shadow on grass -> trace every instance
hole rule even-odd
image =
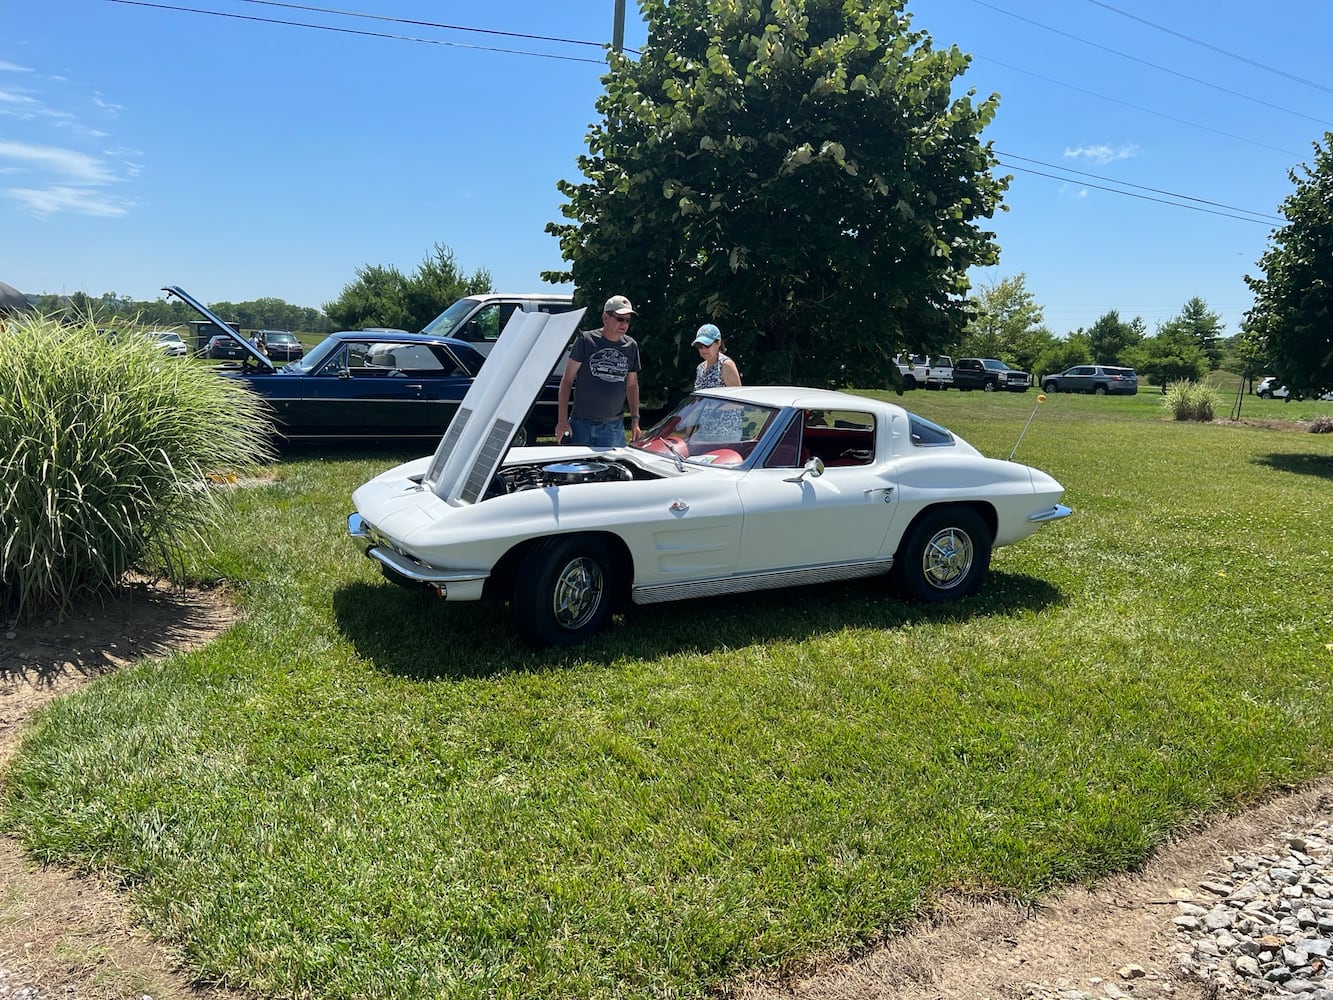
[[[674,655],[697,655],[761,644],[801,642],[854,629],[887,630],[932,623],[959,622],[1045,608],[1061,601],[1061,593],[1045,581],[1023,575],[991,572],[978,597],[943,605],[908,604],[895,597],[885,578],[631,607],[587,643],[567,649],[532,650],[517,638],[508,605],[489,602],[447,604],[426,591],[409,590],[386,582],[382,585],[358,583],[334,591],[333,610],[338,626],[361,655],[387,673],[420,680],[478,678],[506,672],[558,669],[589,663],[602,665]]]
[[[1280,471],[1333,480],[1333,456],[1319,455],[1304,453],[1286,454],[1276,453],[1254,459],[1255,463]]]

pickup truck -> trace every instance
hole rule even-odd
[[[1033,385],[1030,373],[1013,369],[999,359],[961,358],[954,364],[952,375],[954,387],[964,391],[979,389],[989,392],[1001,390],[1020,392],[1025,392]]]
[[[920,355],[898,355],[894,359],[903,378],[903,387],[907,390],[923,387],[929,389],[947,389],[953,382],[953,362],[949,356],[939,356],[933,359]]]

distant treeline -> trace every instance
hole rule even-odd
[[[139,323],[151,327],[179,327],[201,318],[192,308],[177,299],[140,301],[110,293],[95,297],[78,292],[67,296],[47,294],[29,298],[42,314],[81,320],[91,317],[99,326]],[[333,328],[329,319],[318,309],[294,305],[277,298],[263,298],[257,300],[237,303],[223,302],[208,303],[209,308],[221,318],[243,329],[272,329],[319,333],[330,333]]]

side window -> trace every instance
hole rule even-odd
[[[801,465],[811,457],[819,457],[828,468],[870,465],[875,455],[875,420],[872,414],[860,411],[824,410],[807,410],[805,414]]]

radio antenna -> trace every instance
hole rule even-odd
[[[1046,395],[1043,393],[1037,395],[1035,405],[1016,442],[1009,456],[1011,462],[1015,453],[1034,417],[1040,404],[1046,400]]]

